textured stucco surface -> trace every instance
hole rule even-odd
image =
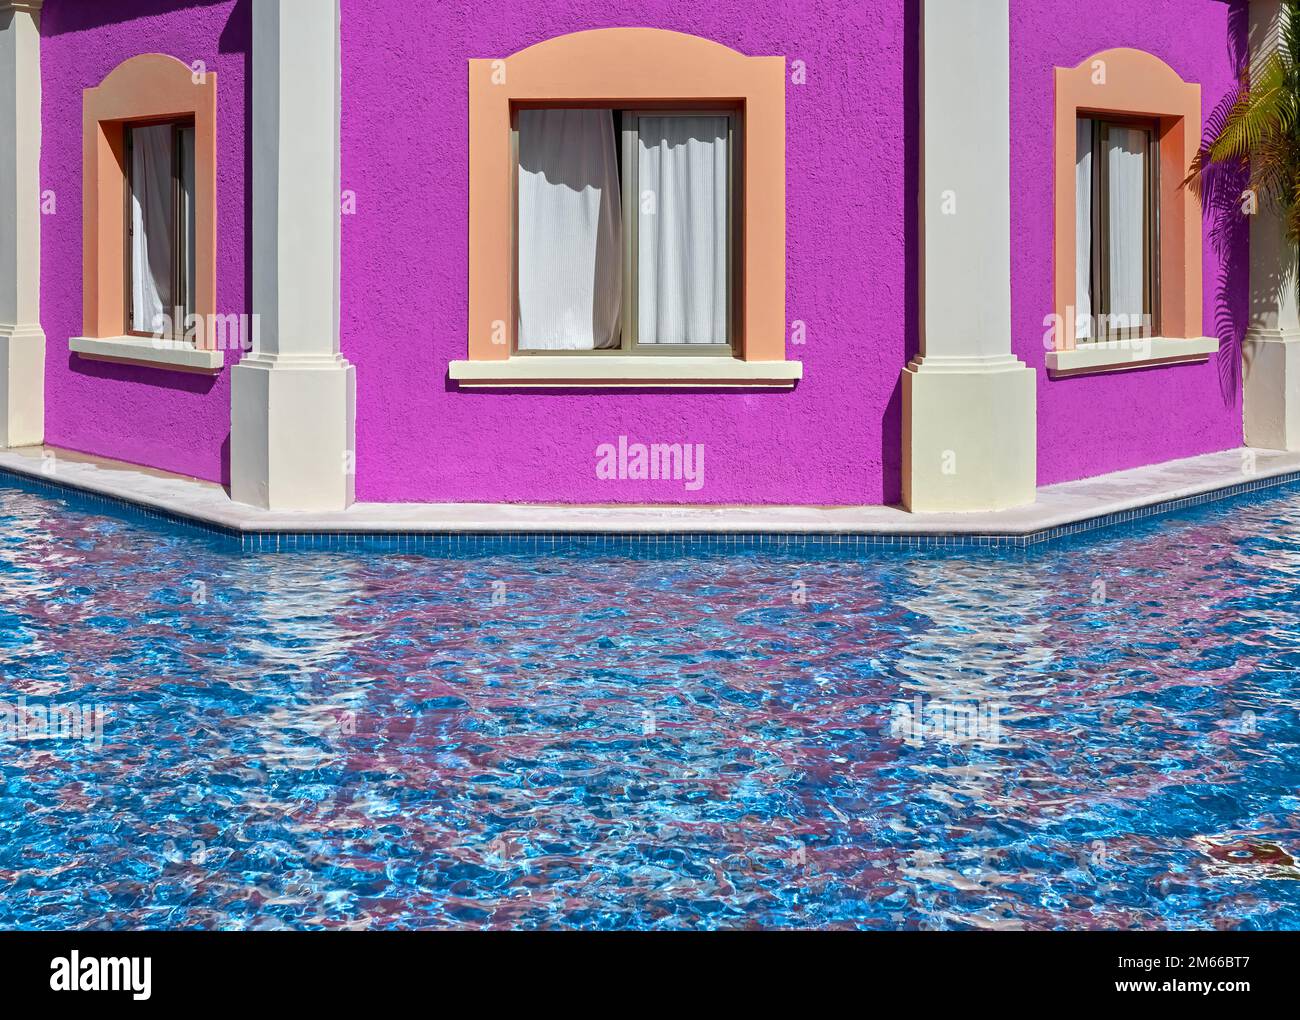
[[[356,213],[343,219],[341,349],[357,367],[357,495],[360,500],[768,503],[873,503],[899,497],[900,371],[915,346],[916,3],[912,0],[811,0],[758,7],[734,0],[706,6],[684,0],[440,3],[423,0],[343,0],[343,188],[356,194]],[[564,32],[623,25],[662,27],[708,37],[748,54],[777,54],[806,64],[807,84],[787,84],[787,319],[806,322],[807,344],[786,349],[805,364],[805,378],[794,392],[461,392],[447,382],[447,363],[465,356],[467,287],[467,59],[502,56]],[[1052,305],[1052,69],[1116,45],[1149,49],[1202,88],[1207,114],[1231,87],[1243,4],[1189,0],[1011,0],[1013,350],[1038,372],[1039,482],[1044,484],[1238,445],[1241,435],[1238,342],[1245,315],[1245,230],[1227,229],[1222,255],[1205,231],[1206,329],[1225,340],[1225,354],[1208,364],[1052,381],[1044,375],[1043,320]],[[44,16],[42,189],[57,194],[57,214],[43,218],[42,318],[50,341],[46,383],[48,443],[218,480],[228,478],[229,367],[215,379],[157,369],[94,364],[68,355],[66,340],[81,324],[81,89],[97,84],[122,59],[150,49],[206,64],[218,73],[218,309],[248,312],[247,122],[250,0],[47,0]],[[704,443],[707,482],[696,492],[679,482],[597,481],[595,448],[622,435],[631,441]]]
[[[1245,325],[1248,272],[1247,230],[1243,218],[1208,219],[1204,226],[1204,329],[1221,340],[1221,353],[1210,362],[1052,380],[1045,375],[1044,318],[1053,311],[1053,67],[1074,65],[1103,49],[1126,46],[1144,50],[1161,58],[1185,79],[1201,84],[1203,117],[1208,116],[1231,90],[1243,38],[1245,4],[1205,0],[1011,0],[1012,318],[1014,352],[1038,372],[1038,483],[1047,484],[1238,446],[1242,440],[1240,340]]]
[[[250,210],[245,187],[248,62],[250,54],[250,0],[178,3],[173,0],[46,0],[42,15],[42,80],[43,88],[41,189],[55,193],[56,210],[42,219],[42,320],[48,339],[46,375],[46,443],[219,481],[227,480],[230,414],[229,371],[239,352],[226,352],[227,368],[217,377],[153,368],[93,362],[69,353],[67,340],[82,330],[82,92],[97,85],[122,61],[141,52],[163,52],[190,65],[199,60],[218,75],[217,162],[217,312],[247,313],[247,241]]]
[[[412,3],[408,0],[343,0],[343,186],[357,193],[357,214],[344,219],[342,347],[357,369],[357,497],[362,500],[871,503],[898,493],[897,388],[905,335],[905,123],[903,4],[898,0],[847,0],[759,5],[734,0],[711,4],[672,0],[551,2],[500,0],[462,4]],[[787,319],[807,322],[807,343],[787,350],[805,363],[805,379],[794,392],[458,392],[446,382],[448,361],[466,357],[467,253],[467,62],[470,57],[501,57],[555,35],[583,29],[629,25],[674,29],[714,39],[749,55],[781,55],[806,62],[807,84],[787,84],[788,230]],[[639,442],[704,443],[706,484],[694,493],[675,481],[597,481],[595,448],[622,435]]]

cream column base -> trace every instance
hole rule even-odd
[[[270,510],[326,511],[347,509],[355,499],[355,368],[339,356],[280,358],[270,355],[247,357],[232,369],[231,496],[235,501]]]
[[[0,325],[0,448],[40,445],[44,440],[44,389],[46,338],[40,326],[18,326]]]
[[[903,371],[903,503],[912,512],[983,511],[1004,509],[1033,503],[1036,489],[1036,427],[1035,372],[1011,355],[993,358],[959,357],[916,359]]]
[[[1290,451],[1300,450],[1300,332],[1253,329],[1243,339],[1243,409],[1245,446]]]

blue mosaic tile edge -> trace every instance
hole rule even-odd
[[[588,551],[652,556],[700,551],[784,551],[846,555],[887,548],[910,549],[1028,549],[1090,532],[1144,520],[1251,493],[1300,482],[1300,471],[1253,479],[1205,492],[1024,534],[884,534],[808,532],[675,532],[671,533],[597,532],[242,532],[119,497],[92,492],[71,483],[29,475],[0,467],[0,478],[17,488],[72,499],[81,505],[167,524],[222,540],[222,544],[244,552],[343,551],[427,552],[449,555],[470,555]]]

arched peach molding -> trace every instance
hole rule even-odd
[[[1073,321],[1066,321],[1067,310],[1075,307],[1075,220],[1076,118],[1081,114],[1115,114],[1154,118],[1158,123],[1160,162],[1160,332],[1163,337],[1202,337],[1202,234],[1199,202],[1189,189],[1180,187],[1197,149],[1201,134],[1201,92],[1199,84],[1184,82],[1174,70],[1153,54],[1130,48],[1108,49],[1084,60],[1075,68],[1055,68],[1055,241],[1054,254],[1055,310],[1063,327],[1057,332],[1057,349],[1075,348]]]
[[[99,86],[83,91],[83,330],[86,337],[117,337],[126,330],[126,171],[123,126],[141,120],[193,117],[195,129],[195,315],[215,315],[216,159],[216,72],[208,71],[199,76],[183,62],[167,55],[150,53],[133,57],[118,65]]]
[[[513,340],[512,171],[510,136],[512,104],[531,102],[566,103],[722,102],[743,107],[744,156],[740,354],[747,361],[785,361],[785,57],[749,57],[713,41],[670,31],[642,28],[614,28],[585,31],[550,39],[501,59],[472,59],[469,63],[469,357],[472,362],[508,359],[514,343],[500,343],[502,322]]]

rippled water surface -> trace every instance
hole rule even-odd
[[[700,554],[675,558],[510,555],[454,558],[384,553],[239,554],[204,536],[91,513],[53,497],[0,487],[0,928],[204,928],[479,927],[1300,928],[1300,598],[1300,490],[1225,504],[1029,553],[888,551],[858,559],[805,559],[792,554]],[[48,707],[78,708],[87,731],[38,729]]]

